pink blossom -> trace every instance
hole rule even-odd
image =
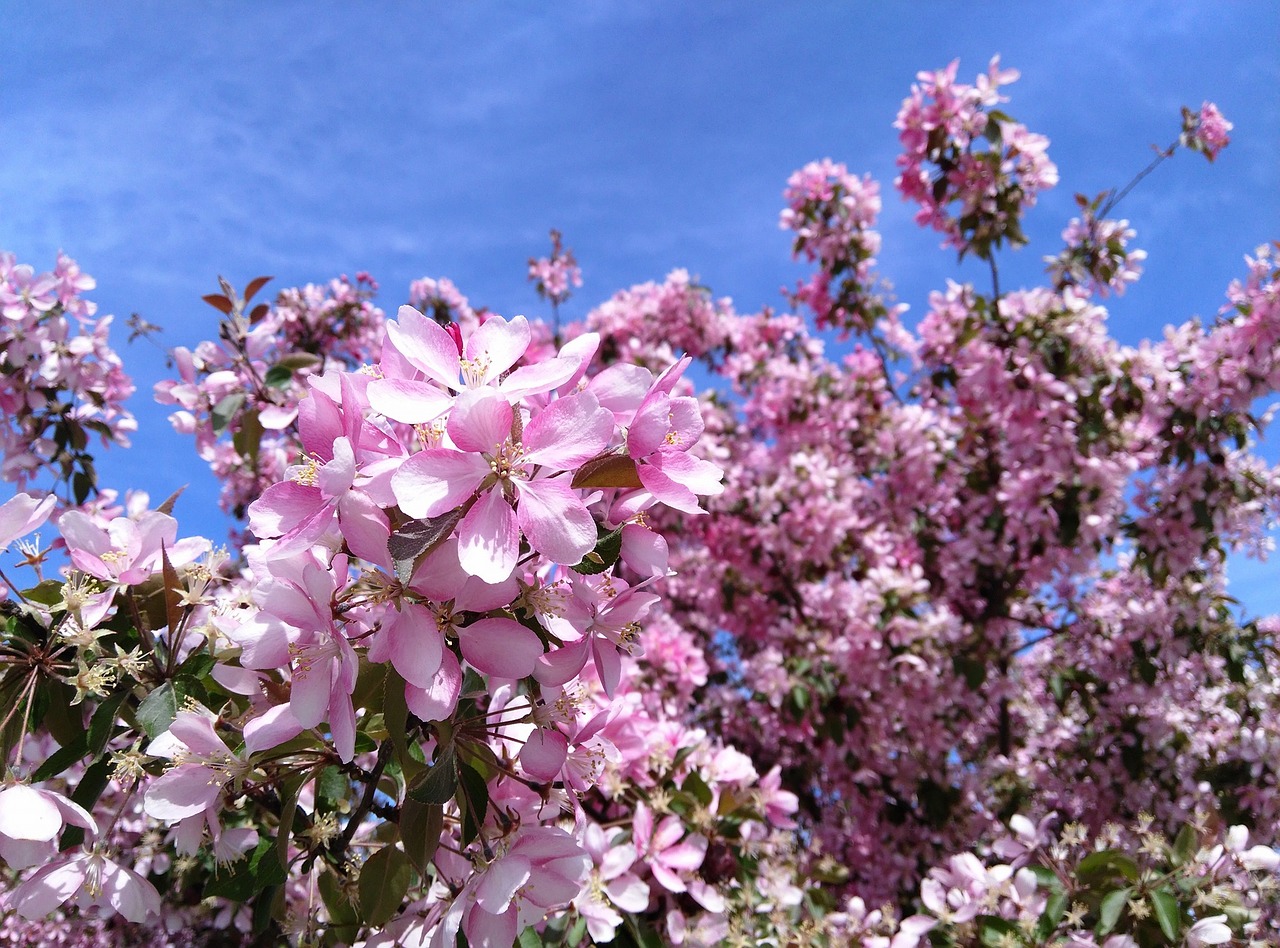
[[[576,564],[596,545],[595,521],[561,472],[571,470],[602,452],[613,431],[613,419],[588,391],[557,400],[529,421],[518,440],[512,434],[513,410],[504,398],[482,389],[459,396],[446,428],[457,448],[428,449],[409,458],[391,478],[391,487],[402,510],[412,517],[436,517],[475,499],[458,527],[460,563],[467,572],[493,584],[508,578],[515,566],[521,532],[535,549],[557,563]]]
[[[82,908],[97,906],[107,915],[118,913],[131,922],[140,923],[159,913],[161,905],[160,896],[150,882],[137,873],[95,850],[65,856],[43,867],[18,886],[13,892],[12,905],[23,918],[40,919],[71,898]]]
[[[658,883],[670,892],[679,893],[689,890],[687,876],[701,866],[706,854],[708,843],[705,837],[695,834],[687,834],[679,818],[673,815],[667,816],[655,828],[652,810],[642,801],[636,805],[633,823],[633,840],[639,859],[647,865]]]
[[[0,856],[12,869],[22,869],[44,862],[56,852],[56,841],[66,824],[85,828],[92,836],[98,833],[97,822],[84,808],[56,792],[19,783],[0,789]]]

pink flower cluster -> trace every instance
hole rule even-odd
[[[250,285],[243,300],[226,286],[223,295],[206,298],[230,319],[219,341],[205,341],[193,350],[179,346],[171,353],[179,378],[158,383],[154,389],[158,401],[178,407],[170,419],[176,431],[195,436],[197,450],[222,483],[221,507],[239,520],[245,516],[249,503],[282,477],[299,448],[295,405],[306,391],[305,380],[311,374],[332,368],[357,366],[370,359],[382,343],[384,315],[371,301],[377,286],[367,274],[360,273],[354,282],[343,276],[324,286],[313,285],[283,290],[272,305],[262,303],[245,312],[251,298],[265,280]]]
[[[998,90],[1019,78],[1016,70],[1000,70],[997,56],[973,86],[955,82],[959,60],[936,72],[920,72],[895,121],[903,151],[897,162],[901,172],[895,183],[905,199],[920,204],[915,220],[947,235],[945,245],[986,258],[1005,241],[1014,247],[1026,242],[1020,226],[1023,213],[1035,204],[1038,193],[1054,186],[1058,180],[1057,166],[1047,156],[1048,141],[993,107],[1008,100]]]
[[[17,263],[12,253],[0,253],[0,408],[6,420],[0,427],[0,477],[23,488],[59,489],[66,505],[83,504],[97,492],[97,482],[88,445],[94,434],[102,444],[126,445],[137,424],[124,405],[135,388],[108,340],[112,317],[94,318],[96,305],[81,296],[97,284],[70,257],[60,253],[53,272],[37,274],[31,265]]]
[[[1182,111],[1183,125],[1179,143],[1192,150],[1202,154],[1212,163],[1230,140],[1228,133],[1234,128],[1232,123],[1227,121],[1215,104],[1205,101],[1197,113],[1184,107]]]
[[[871,332],[882,320],[895,322],[906,306],[890,306],[876,289],[873,271],[881,241],[873,226],[881,208],[879,184],[866,175],[862,180],[850,174],[845,166],[827,160],[811,163],[792,175],[783,194],[789,205],[781,214],[780,225],[796,233],[792,254],[820,264],[812,278],[797,285],[792,302],[806,304],[814,313],[819,328],[838,327],[846,334],[852,331]]]
[[[1145,250],[1128,248],[1136,234],[1127,221],[1096,218],[1097,205],[1083,202],[1084,217],[1072,219],[1062,234],[1066,247],[1055,257],[1045,257],[1049,275],[1056,289],[1061,290],[1069,286],[1086,293],[1106,297],[1111,291],[1121,296],[1128,285],[1137,281],[1143,272],[1141,264],[1147,255]]]
[[[539,296],[557,306],[567,301],[571,293],[570,287],[582,287],[581,271],[577,264],[572,251],[563,247],[562,236],[559,231],[553,229],[550,233],[553,245],[551,256],[542,258],[530,258],[528,266],[528,278],[534,285]]]

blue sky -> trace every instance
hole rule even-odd
[[[607,2],[275,3],[6,4],[0,61],[0,246],[43,269],[62,247],[99,281],[94,296],[104,313],[138,313],[163,327],[165,345],[192,344],[213,334],[215,313],[198,300],[221,273],[240,286],[258,274],[275,274],[280,287],[368,269],[382,284],[381,305],[393,312],[416,276],[449,276],[474,301],[506,314],[542,312],[523,275],[526,258],[546,251],[548,227],[561,228],[584,268],[586,284],[567,308],[572,317],[619,288],[685,267],[745,311],[782,303],[778,288],[799,275],[776,221],[786,175],[809,160],[827,155],[878,177],[886,190],[881,267],[915,313],[957,267],[891,191],[896,138],[890,123],[916,72],[959,59],[969,82],[995,52],[1023,73],[1007,110],[1049,138],[1064,183],[1044,198],[1029,222],[1033,246],[1001,262],[1005,286],[1033,282],[1073,207],[1071,195],[1122,184],[1178,132],[1179,106],[1215,100],[1235,126],[1233,143],[1213,167],[1189,154],[1168,163],[1121,206],[1149,255],[1146,278],[1112,307],[1114,334],[1132,343],[1192,314],[1212,315],[1247,251],[1280,235],[1280,7],[1262,3],[943,3]],[[142,425],[134,451],[113,453],[100,467],[108,484],[146,487],[158,498],[191,483],[178,512],[188,530],[221,537],[215,486],[148,396],[151,384],[165,374],[161,353],[142,343],[126,346],[117,340],[140,388],[132,406]],[[1267,566],[1239,572],[1242,598],[1280,608]]]

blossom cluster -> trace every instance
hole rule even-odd
[[[793,255],[820,264],[811,277],[799,284],[793,296],[793,303],[802,302],[812,310],[819,328],[838,327],[845,331],[872,332],[883,322],[895,324],[906,305],[889,305],[877,289],[873,270],[880,247],[880,235],[872,228],[881,208],[879,185],[868,176],[860,179],[850,174],[845,166],[827,160],[811,163],[792,175],[783,194],[789,205],[781,214],[780,225],[795,232]],[[839,277],[833,290],[832,281]]]
[[[551,257],[530,258],[528,265],[528,278],[533,283],[539,296],[557,306],[566,302],[571,294],[571,287],[578,288],[582,286],[581,271],[571,250],[564,247],[561,233],[553,229],[550,233],[552,244]]]
[[[19,264],[10,252],[0,253],[0,407],[7,421],[0,428],[0,477],[21,489],[30,486],[48,490],[56,484],[66,505],[81,505],[96,494],[98,485],[88,445],[94,434],[102,444],[127,445],[137,423],[124,404],[134,388],[108,338],[112,317],[95,318],[96,305],[82,296],[97,285],[69,256],[59,252],[53,272],[39,273],[29,264]]]
[[[958,59],[941,71],[921,72],[895,122],[903,149],[897,162],[901,172],[895,183],[904,197],[920,205],[915,221],[947,235],[945,245],[986,259],[1005,242],[1015,247],[1026,242],[1020,226],[1023,214],[1036,203],[1038,193],[1058,184],[1058,170],[1047,154],[1048,140],[994,108],[1008,99],[998,90],[1019,78],[1017,70],[1002,70],[997,56],[973,85],[956,82]]]

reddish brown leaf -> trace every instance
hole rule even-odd
[[[247,304],[252,298],[266,283],[274,278],[270,276],[261,276],[252,280],[245,288],[243,299]]]
[[[182,617],[183,611],[181,603],[182,584],[167,555],[167,551],[162,541],[161,545],[162,557],[162,571],[164,583],[164,599],[166,618],[170,634],[169,641],[173,643],[172,647],[176,648],[178,627]]]
[[[575,472],[570,485],[575,488],[613,488],[638,489],[644,487],[637,474],[636,464],[629,456],[610,453],[601,455],[586,462]]]
[[[209,294],[202,296],[203,300],[226,315],[230,315],[234,309],[232,302],[225,296],[217,294]]]

